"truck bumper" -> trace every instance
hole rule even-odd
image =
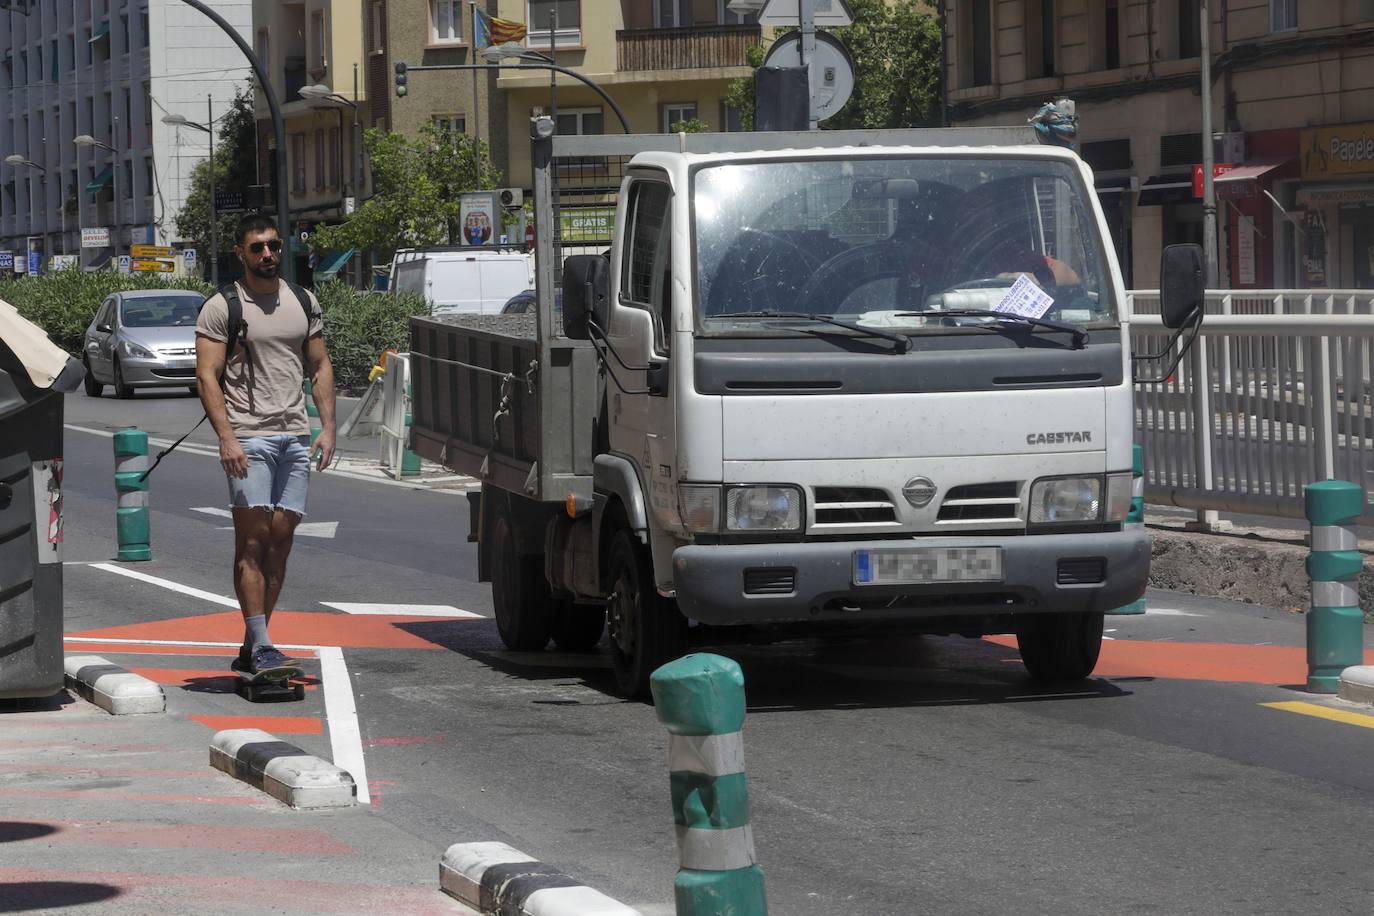
[[[1052,612],[1102,612],[1130,603],[1144,594],[1150,566],[1150,538],[1143,530],[1136,529],[1117,532],[996,537],[918,538],[907,541],[893,540],[684,546],[673,553],[674,584],[679,608],[687,617],[711,625],[850,620],[905,620]],[[855,550],[903,547],[1001,547],[1004,573],[1001,582],[973,582],[909,585],[855,585],[853,573]]]

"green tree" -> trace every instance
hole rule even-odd
[[[318,228],[311,244],[318,251],[340,251],[350,248],[372,252],[378,260],[389,260],[398,248],[461,243],[460,195],[468,191],[496,188],[501,173],[491,165],[485,144],[480,145],[480,176],[474,161],[474,139],[462,134],[450,134],[425,126],[415,139],[370,128],[365,132],[364,143],[372,169],[374,193],[349,219],[337,225]]]
[[[242,191],[246,197],[249,187],[258,183],[256,136],[252,89],[249,85],[238,91],[231,106],[218,120],[214,160],[216,191]],[[197,163],[192,176],[191,189],[175,219],[178,239],[191,241],[205,263],[207,276],[211,255],[209,172],[210,164],[208,160]],[[221,213],[217,215],[219,250],[221,256],[232,252],[239,213]]]
[[[846,46],[855,64],[855,87],[847,106],[822,124],[825,129],[889,129],[939,125],[939,74],[941,55],[941,38],[938,20],[914,0],[848,0],[854,15],[854,25],[832,30],[832,34]],[[744,129],[753,129],[754,115],[753,76],[733,81],[727,89],[726,104],[739,112]],[[762,64],[763,48],[750,55],[748,65],[756,68]]]

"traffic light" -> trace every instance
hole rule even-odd
[[[395,92],[397,97],[403,97],[407,95],[407,63],[398,61],[395,65]]]

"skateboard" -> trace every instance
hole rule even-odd
[[[238,678],[235,691],[250,702],[257,702],[268,698],[304,700],[304,683],[292,683],[292,679],[302,677],[303,671],[300,667],[289,666],[269,670],[256,674],[248,672],[235,672]]]

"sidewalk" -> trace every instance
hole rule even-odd
[[[67,912],[79,905],[82,913],[309,913],[406,914],[473,913],[438,890],[438,864],[443,850],[420,841],[373,813],[380,799],[351,808],[296,811],[208,765],[209,738],[220,728],[259,727],[311,753],[331,759],[317,660],[305,662],[310,685],[303,703],[249,705],[235,694],[224,653],[164,655],[156,646],[120,653],[100,647],[101,655],[162,684],[169,704],[166,714],[115,717],[64,692],[45,701],[0,701],[0,847],[0,912]]]

